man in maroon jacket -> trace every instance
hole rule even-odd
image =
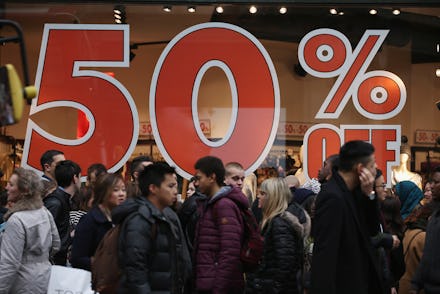
[[[240,209],[248,209],[249,205],[246,197],[238,187],[223,186],[225,171],[222,161],[217,157],[207,156],[198,160],[195,165],[196,172],[195,179],[200,191],[207,196],[206,200],[198,204],[199,219],[197,224],[194,249],[196,281],[195,286],[198,293],[226,294],[237,293],[243,293],[244,285],[242,266],[240,259],[240,252],[242,245],[242,238],[244,230],[244,225]]]

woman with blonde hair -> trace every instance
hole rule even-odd
[[[305,229],[296,216],[286,210],[292,197],[291,193],[285,180],[281,178],[269,178],[262,183],[258,194],[259,206],[262,210],[263,216],[261,226],[264,239],[264,249],[262,261],[255,273],[248,276],[246,293],[299,293],[297,281],[297,275],[301,267],[304,242],[304,233]]]
[[[56,226],[51,213],[44,206],[41,198],[42,188],[41,178],[35,172],[18,167],[12,174],[7,184],[6,188],[8,199],[13,205],[4,216],[6,222],[4,232],[0,234],[0,293],[46,293],[49,281],[51,268],[50,258],[60,249],[60,240]]]

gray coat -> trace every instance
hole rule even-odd
[[[12,293],[16,294],[25,293],[47,293],[51,267],[50,258],[60,247],[60,240],[55,223],[51,214],[43,205],[41,200],[33,200],[27,199],[27,201],[21,201],[17,202],[10,214],[6,224],[5,230],[0,236],[0,293]]]

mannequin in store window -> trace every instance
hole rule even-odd
[[[400,165],[393,168],[392,173],[392,184],[393,186],[402,181],[411,181],[415,183],[422,190],[422,177],[418,174],[409,170],[408,167],[408,162],[411,157],[410,148],[406,143],[402,143],[400,150]]]
[[[300,186],[304,185],[306,181],[306,178],[303,169],[303,145],[301,145],[298,156],[298,158],[300,162],[300,167],[295,174],[295,175],[298,179],[300,184]]]

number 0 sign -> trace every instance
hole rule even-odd
[[[234,25],[219,23],[207,23],[188,28],[175,37],[167,46],[160,57],[155,69],[150,90],[150,114],[153,132],[157,145],[165,159],[176,167],[181,175],[188,178],[193,174],[195,161],[203,156],[212,155],[221,158],[224,162],[239,161],[247,171],[251,172],[259,166],[268,153],[275,138],[278,125],[280,103],[278,82],[274,67],[267,52],[259,41],[247,31]],[[212,67],[217,67],[223,70],[229,82],[232,96],[232,114],[227,133],[220,141],[214,142],[207,139],[200,127],[197,107],[198,93],[202,78],[207,70]]]

